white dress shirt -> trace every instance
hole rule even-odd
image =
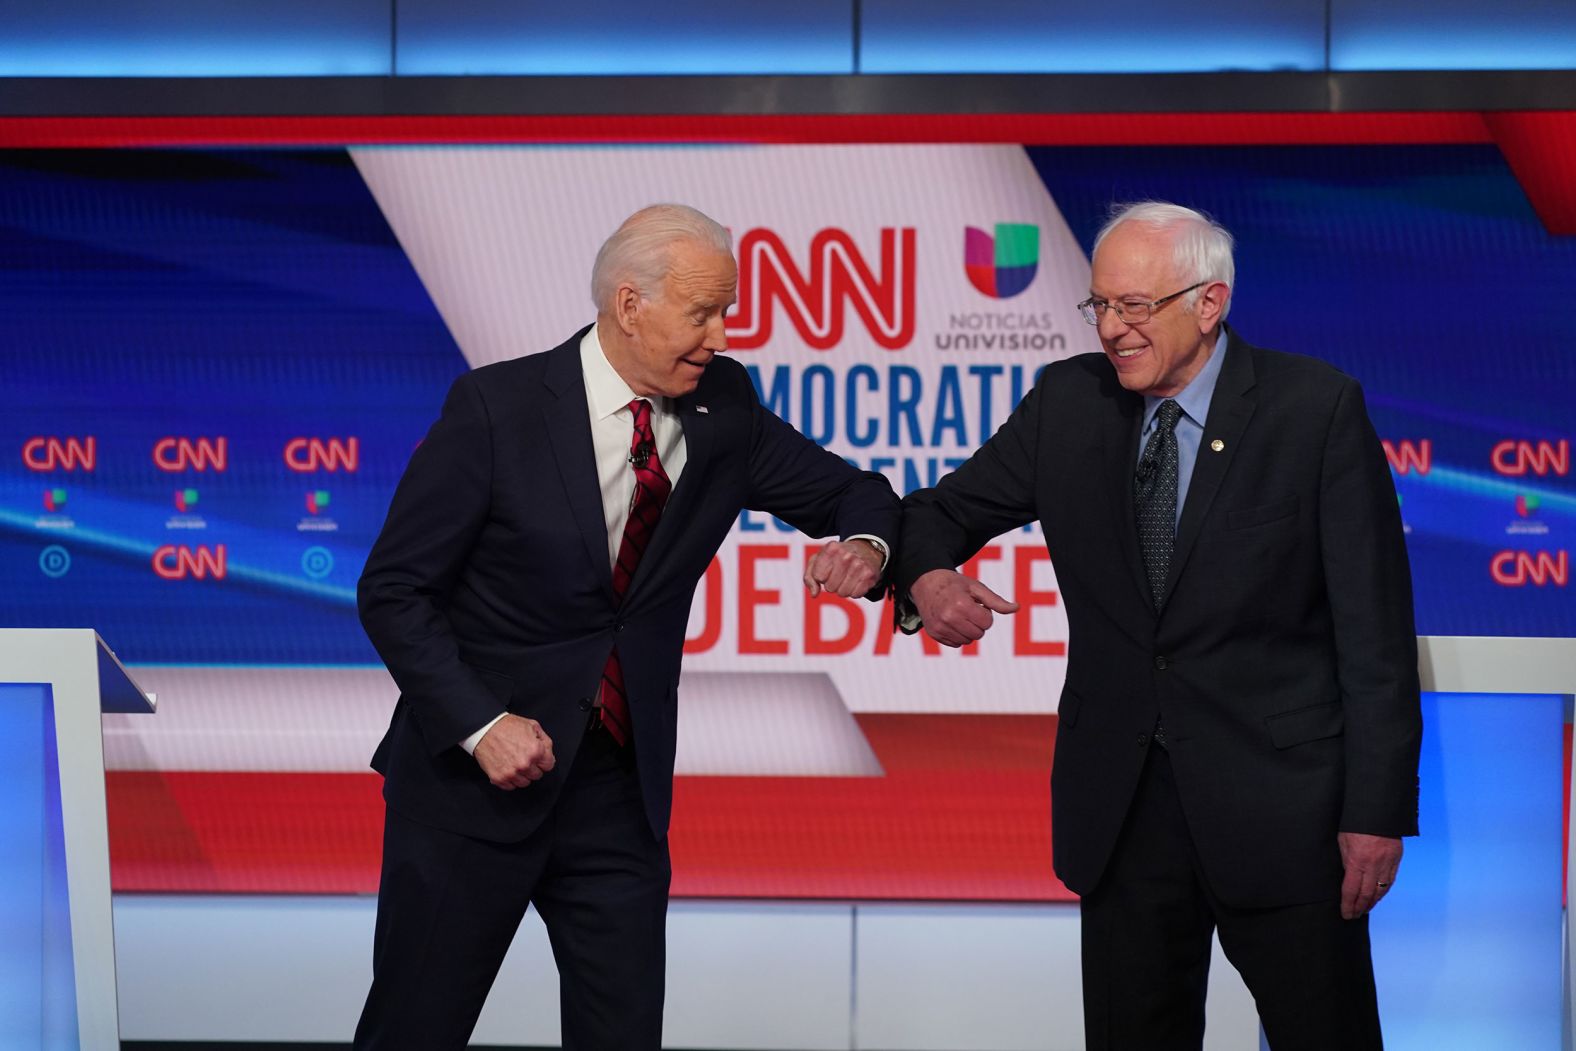
[[[581,340],[580,352],[596,465],[608,537],[610,568],[616,561],[636,485],[636,474],[629,462],[633,432],[633,414],[628,405],[638,397],[607,360],[594,325]],[[688,457],[682,426],[672,400],[664,397],[645,398],[652,404],[651,422],[656,454],[671,484],[676,487]]]

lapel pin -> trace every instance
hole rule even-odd
[[[1210,447],[1212,451],[1218,453],[1223,451],[1225,447],[1225,444],[1223,440],[1217,438],[1211,442]]]
[[[709,410],[707,406],[701,405],[695,405],[695,411],[699,414],[709,414]]]

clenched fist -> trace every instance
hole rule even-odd
[[[817,551],[806,566],[803,581],[811,596],[817,595],[823,590],[848,598],[864,595],[874,587],[880,578],[884,558],[874,545],[863,539],[854,539],[847,541],[832,541]]]
[[[923,574],[911,587],[910,596],[923,621],[924,628],[936,641],[951,647],[958,647],[978,639],[992,626],[994,613],[1010,614],[1018,611],[1018,604],[1003,598],[978,581],[964,576],[954,570],[939,569]]]
[[[553,769],[555,762],[551,740],[535,720],[508,713],[490,728],[476,745],[474,757],[492,784],[505,791],[527,787]]]

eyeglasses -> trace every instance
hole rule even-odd
[[[1167,303],[1210,282],[1201,281],[1189,287],[1152,301],[1130,298],[1112,301],[1092,296],[1076,305],[1086,323],[1096,326],[1107,309],[1114,309],[1119,320],[1128,325],[1139,325],[1148,321],[1154,312]]]

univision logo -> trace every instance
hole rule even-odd
[[[971,284],[980,292],[993,298],[1002,299],[1014,297],[1029,287],[1037,273],[1039,233],[1037,225],[1017,223],[996,223],[994,229],[994,236],[976,227],[966,227],[964,238],[964,267]]]

